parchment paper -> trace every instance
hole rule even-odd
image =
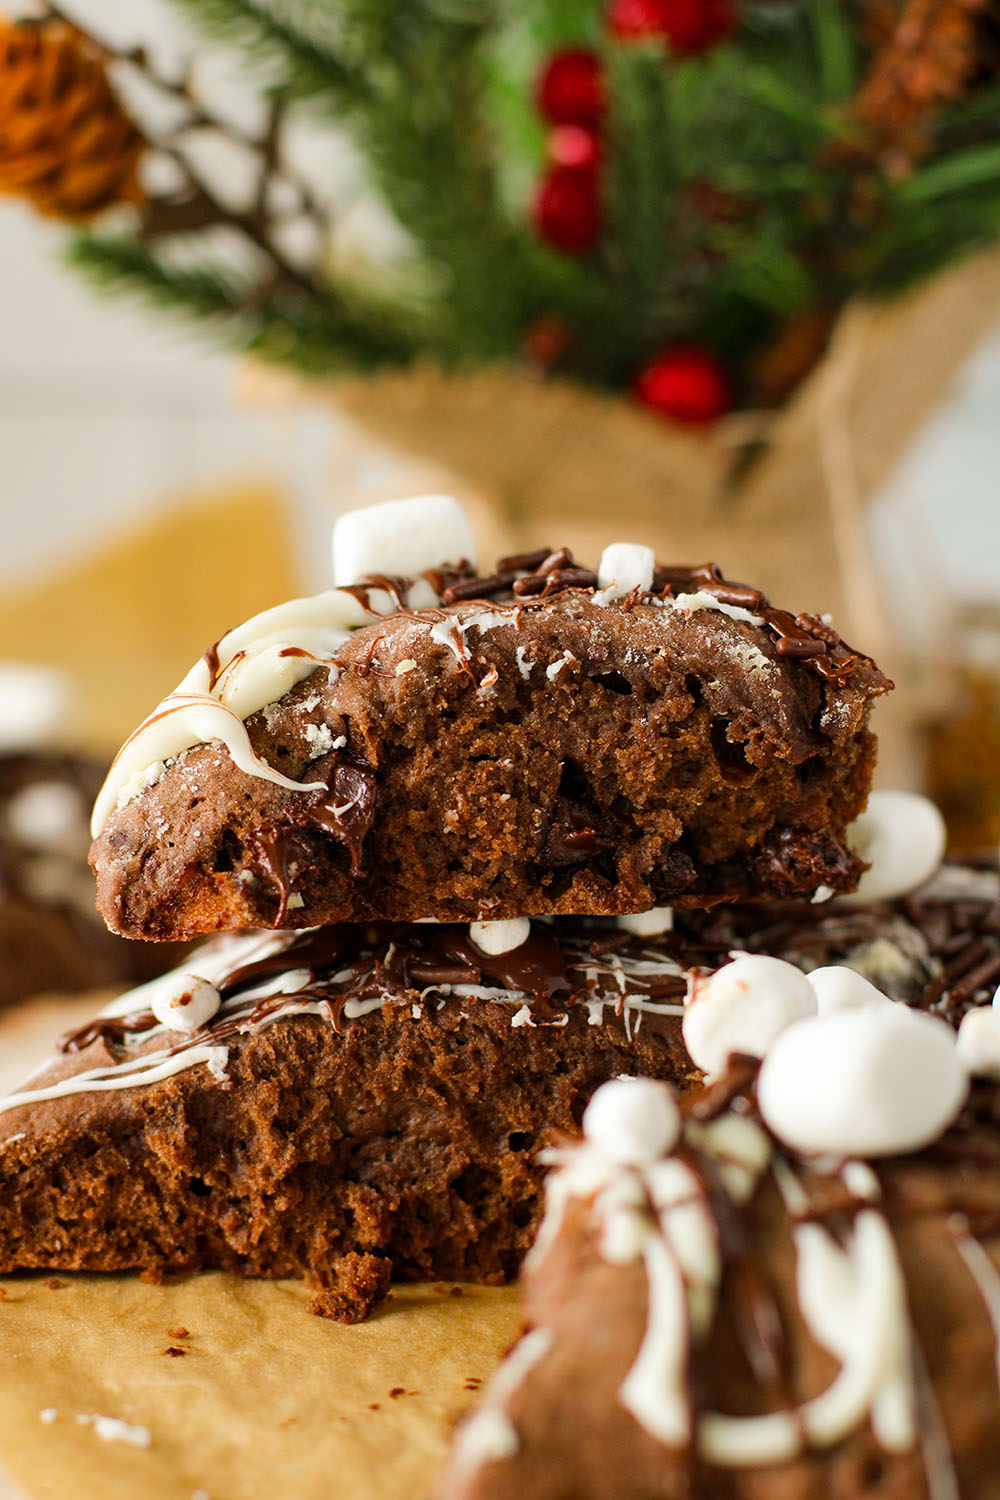
[[[254,1283],[219,1274],[175,1278],[161,1285],[144,1284],[137,1276],[7,1277],[0,1307],[0,1466],[11,1483],[0,1495],[26,1495],[32,1500],[321,1500],[425,1500],[444,1458],[452,1425],[516,1334],[516,1299],[513,1290],[466,1287],[456,1296],[451,1284],[394,1288],[390,1303],[361,1326],[342,1327],[307,1313],[308,1294],[300,1282]],[[106,996],[35,1001],[0,1018],[0,1088],[20,1078],[57,1031],[94,1013]],[[107,1416],[149,1429],[148,1449],[103,1440],[77,1416]],[[167,1347],[186,1349],[180,1357],[164,1354]],[[58,1413],[46,1423],[40,1412]]]

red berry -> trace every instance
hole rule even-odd
[[[663,0],[611,0],[607,15],[607,24],[614,35],[623,40],[630,40],[663,34],[664,16]]]
[[[525,334],[522,349],[523,355],[527,360],[543,369],[549,369],[556,363],[567,348],[570,338],[569,330],[563,320],[551,315],[538,318]]]
[[[635,397],[644,405],[665,416],[687,425],[709,424],[731,409],[733,397],[731,381],[725,366],[709,351],[697,345],[676,345],[665,350],[639,372],[634,384]]]
[[[736,23],[736,9],[734,0],[661,0],[664,16],[663,33],[675,53],[688,55],[704,51],[720,42],[734,30]]]
[[[538,106],[543,116],[551,122],[559,124],[594,125],[599,121],[605,106],[605,95],[601,62],[595,53],[585,49],[570,49],[554,54],[542,72],[537,89]]]
[[[554,246],[568,253],[582,253],[593,245],[600,235],[601,219],[597,181],[595,172],[557,167],[546,176],[539,185],[534,208],[535,225],[540,236]]]
[[[613,33],[623,40],[659,36],[668,42],[673,52],[679,55],[689,55],[706,50],[721,41],[734,30],[737,18],[736,0],[612,0],[608,15],[608,23]]]
[[[602,152],[600,138],[592,131],[577,125],[557,125],[550,131],[547,143],[548,157],[553,166],[579,170],[594,170]]]

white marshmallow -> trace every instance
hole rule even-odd
[[[413,578],[430,568],[466,561],[476,567],[476,546],[464,511],[453,497],[445,495],[426,495],[393,501],[346,513],[337,520],[333,534],[333,573],[336,586],[350,584],[369,574],[396,575]]]
[[[56,669],[43,666],[8,661],[0,663],[0,751],[9,753],[29,750],[53,742],[70,716],[73,694],[68,678]]]
[[[710,1077],[722,1074],[731,1054],[739,1053],[762,1058],[780,1032],[798,1020],[816,1015],[817,999],[807,977],[792,964],[768,956],[741,954],[705,981],[695,981],[693,995],[686,1007],[682,1025],[684,1043],[694,1063]]]
[[[857,891],[837,899],[842,904],[858,904],[892,899],[923,884],[939,867],[946,848],[946,827],[939,809],[928,799],[918,794],[902,791],[885,790],[871,792],[865,812],[848,828],[847,842],[872,867],[862,875]]]
[[[669,907],[655,907],[643,913],[630,914],[619,917],[617,921],[619,928],[631,934],[642,937],[657,936],[673,930],[673,909]]]
[[[470,924],[469,932],[472,942],[483,952],[494,957],[520,947],[530,936],[530,920],[525,918],[490,922],[474,922]]]
[[[958,1055],[970,1074],[1000,1081],[1000,1014],[995,1001],[993,1005],[980,1007],[967,1013],[960,1024],[957,1042]]]
[[[8,834],[25,847],[33,850],[74,855],[85,849],[88,841],[87,811],[80,793],[74,786],[59,781],[41,781],[24,787],[10,799],[6,811],[6,826]]]
[[[825,1016],[841,1010],[893,1004],[889,997],[854,970],[845,966],[833,965],[815,969],[807,975],[816,995],[819,1015]]]
[[[151,1001],[151,1008],[160,1024],[172,1030],[193,1033],[201,1029],[217,1012],[221,1003],[219,992],[207,981],[190,973],[171,973],[158,988]]]
[[[637,587],[647,592],[652,587],[655,562],[654,552],[648,546],[626,543],[614,543],[605,548],[601,557],[598,570],[598,583],[600,588],[609,590],[612,598],[622,598]]]
[[[895,1003],[839,1011],[796,1024],[779,1037],[763,1063],[757,1086],[758,1103],[765,1123],[786,1145],[800,1152],[876,1158],[918,1150],[938,1138],[958,1114],[968,1093],[968,1078],[957,1051],[953,1030],[943,1021]]]
[[[678,1140],[681,1132],[681,1114],[669,1085],[649,1079],[623,1077],[604,1084],[594,1094],[584,1113],[582,1122],[585,1139],[607,1160],[619,1165],[646,1166],[669,1152]]]

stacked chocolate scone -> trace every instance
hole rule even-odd
[[[1000,1035],[1000,871],[995,858],[943,864],[944,825],[921,797],[868,791],[875,749],[867,717],[889,682],[820,616],[788,613],[712,566],[663,568],[643,546],[612,545],[591,572],[562,548],[507,558],[481,573],[462,512],[442,496],[347,515],[335,532],[334,590],[272,610],[222,637],[125,744],[95,805],[92,854],[102,914],[116,933],[160,942],[210,935],[178,971],[132,991],[60,1041],[54,1058],[0,1106],[0,1269],[200,1270],[309,1278],[318,1312],[351,1322],[380,1302],[392,1277],[507,1281],[524,1265],[524,1334],[456,1439],[440,1500],[995,1500],[1000,1469]]]
[[[811,903],[855,888],[864,865],[846,835],[865,805],[874,756],[869,708],[890,685],[870,660],[843,644],[827,619],[775,609],[758,589],[726,581],[714,566],[662,568],[644,546],[610,546],[592,572],[561,548],[506,559],[480,573],[463,512],[442,496],[347,515],[335,531],[335,589],[273,609],[223,636],[126,742],[95,805],[92,857],[102,914],[116,933],[161,941],[222,932],[176,973],[132,993],[61,1042],[57,1056],[20,1091],[2,1100],[0,1268],[184,1270],[217,1267],[260,1276],[306,1275],[321,1291],[316,1308],[347,1320],[365,1314],[396,1276],[502,1281],[515,1274],[542,1212],[540,1149],[577,1126],[596,1087],[625,1072],[683,1084],[695,1073],[681,1034],[687,971],[725,963],[733,937],[702,932],[709,908],[739,900]]]

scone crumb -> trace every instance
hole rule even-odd
[[[387,1258],[365,1253],[352,1252],[338,1261],[334,1272],[336,1279],[331,1287],[319,1289],[308,1303],[310,1313],[344,1324],[353,1324],[363,1321],[388,1295],[391,1278],[391,1262]]]

